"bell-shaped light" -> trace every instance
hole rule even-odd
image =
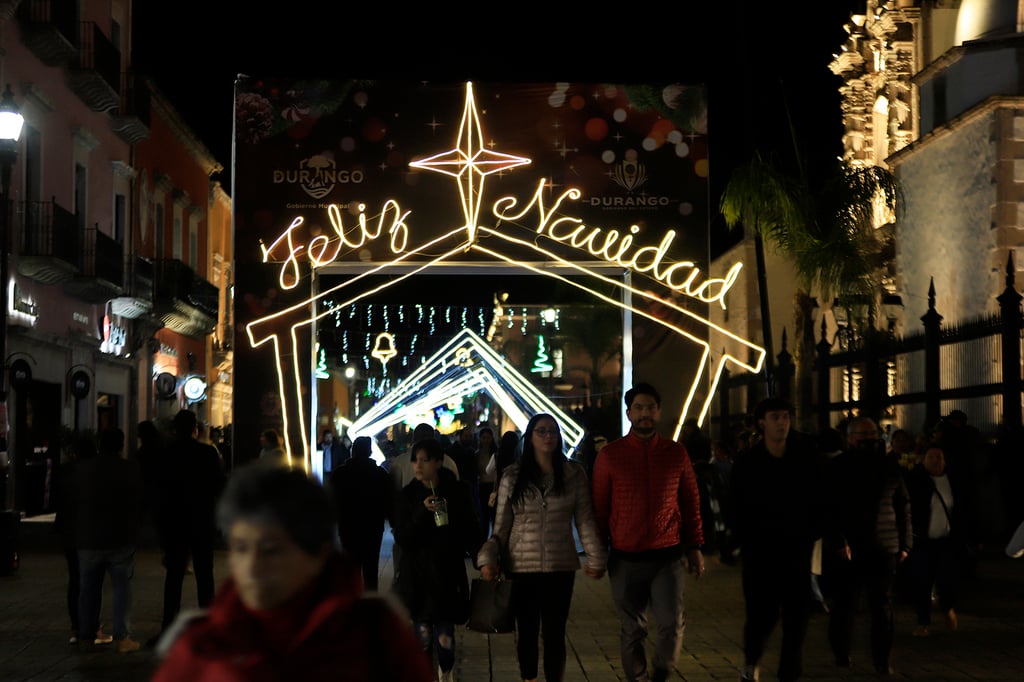
[[[20,112],[14,98],[14,96],[9,83],[5,91],[0,99],[0,141],[18,142],[24,123],[24,118]]]

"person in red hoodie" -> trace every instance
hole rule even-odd
[[[657,434],[661,396],[651,384],[639,383],[626,392],[624,398],[631,429],[627,435],[606,445],[595,458],[593,480],[593,500],[599,531],[610,540],[608,571],[612,594],[622,625],[620,640],[623,669],[630,682],[666,681],[680,654],[684,629],[683,587],[686,569],[698,579],[705,569],[700,547],[703,543],[698,483],[685,446]],[[651,670],[649,673],[644,646],[648,631],[646,611],[650,609],[656,622],[657,634]]]
[[[162,659],[152,680],[158,682],[277,682],[290,679],[306,682],[386,680],[404,682],[431,682],[431,668],[401,608],[382,597],[365,595],[359,565],[338,551],[335,518],[327,489],[302,471],[256,462],[235,470],[218,505],[218,521],[227,538],[230,574],[207,610],[180,614],[158,643],[157,653]]]

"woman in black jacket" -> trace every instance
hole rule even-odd
[[[475,556],[480,544],[479,523],[469,496],[469,489],[443,467],[444,453],[440,443],[431,438],[416,442],[412,448],[411,457],[414,479],[399,492],[395,513],[394,540],[401,550],[393,588],[411,616],[416,634],[426,654],[436,651],[439,681],[451,681],[455,657],[455,625],[465,623],[468,618],[469,583],[466,568],[466,556]]]

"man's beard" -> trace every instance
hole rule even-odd
[[[653,422],[644,421],[640,423],[634,424],[632,428],[638,435],[650,435],[654,433],[657,425]]]

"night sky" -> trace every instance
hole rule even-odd
[[[526,5],[488,5],[487,15],[471,18],[469,27],[458,27],[463,15],[448,18],[440,5],[409,13],[392,4],[353,9],[352,3],[291,2],[263,7],[247,4],[233,16],[220,15],[217,3],[179,0],[170,14],[165,3],[135,2],[134,69],[150,75],[226,170],[217,177],[229,191],[234,81],[237,75],[437,80],[634,82],[704,84],[708,91],[711,214],[732,168],[758,151],[788,161],[794,157],[791,128],[797,131],[796,143],[812,165],[827,163],[841,153],[841,119],[838,80],[827,67],[845,37],[843,22],[864,1],[840,0],[804,4],[789,14],[783,14],[786,5],[761,1],[719,2],[696,11],[681,2],[676,9],[646,8],[644,3],[626,3],[600,9],[592,5],[576,10],[562,3],[552,16]],[[712,218],[712,253],[734,241],[717,218]],[[344,12],[322,8],[345,5]]]

